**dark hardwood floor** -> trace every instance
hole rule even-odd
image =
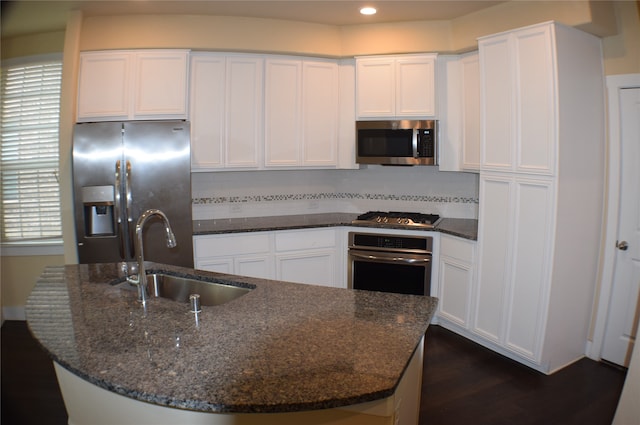
[[[540,373],[482,347],[439,326],[431,326],[427,332],[423,382],[420,424],[438,425],[499,424],[600,425],[611,424],[623,386],[626,370],[585,358],[549,376]]]
[[[611,366],[585,359],[551,376],[546,376],[505,358],[438,326],[431,326],[427,334],[427,347],[425,356],[420,425],[438,425],[553,424],[605,425],[611,423],[624,380],[625,371]],[[2,425],[29,425],[33,424],[62,425],[67,423],[67,416],[57,384],[51,361],[30,335],[25,322],[7,320],[1,328],[1,393]]]

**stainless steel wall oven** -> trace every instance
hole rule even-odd
[[[430,295],[433,245],[433,238],[429,236],[418,236],[396,235],[350,232],[348,240],[348,260],[349,264],[348,277],[349,288],[417,295]]]

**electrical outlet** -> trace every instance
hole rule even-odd
[[[234,214],[237,214],[242,212],[242,205],[238,203],[234,203],[230,205],[230,212]]]

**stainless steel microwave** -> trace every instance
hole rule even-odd
[[[388,121],[356,121],[356,163],[365,164],[398,165],[437,165],[438,152],[437,137],[437,120],[390,120]]]

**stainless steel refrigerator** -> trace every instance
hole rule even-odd
[[[138,122],[105,122],[76,124],[74,131],[73,150],[74,209],[79,263],[135,262],[134,248],[135,226],[138,218],[146,209],[155,208],[164,212],[168,218],[177,240],[176,248],[167,248],[164,230],[161,220],[152,219],[145,225],[143,245],[145,260],[193,268],[190,156],[190,129],[188,121],[142,121]]]

